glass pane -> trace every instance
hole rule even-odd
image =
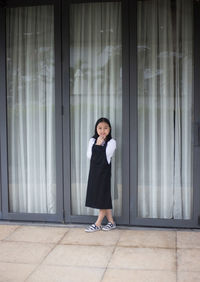
[[[53,6],[37,6],[35,7],[11,8],[7,9],[7,16],[6,29],[7,39],[6,43],[7,59],[7,108],[8,130],[8,157],[9,179],[9,200],[10,212],[37,213],[56,213],[56,183],[55,150],[55,101],[54,68],[54,11]]]
[[[192,197],[193,192],[192,173],[192,153],[193,91],[192,87],[193,75],[193,1],[183,0],[166,0],[158,1],[151,0],[147,1],[138,1],[138,131],[138,216],[147,218],[190,219],[192,216]]]
[[[94,135],[94,126],[98,118],[102,117],[106,117],[111,121],[113,138],[117,140],[117,149],[112,160],[112,189],[113,210],[115,215],[121,215],[122,192],[121,171],[121,159],[122,115],[122,56],[121,33],[121,3],[97,3],[75,4],[71,5],[70,16],[70,92],[71,114],[71,175],[72,213],[75,215],[83,215],[96,214],[95,210],[85,207],[85,202],[89,165],[89,161],[86,156],[87,148],[89,139]]]

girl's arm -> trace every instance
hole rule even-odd
[[[111,160],[112,157],[116,148],[116,141],[113,139],[111,139],[107,144],[106,151],[106,155],[108,163],[110,164]]]
[[[92,147],[95,141],[94,137],[93,139],[92,137],[89,141],[87,152],[87,156],[90,160],[91,159],[92,153]]]

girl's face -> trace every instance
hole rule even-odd
[[[102,137],[104,140],[110,132],[110,128],[108,124],[105,122],[100,122],[97,126],[97,131],[98,135]]]

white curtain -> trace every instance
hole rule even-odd
[[[70,14],[70,90],[71,112],[71,174],[72,214],[77,215],[97,214],[97,211],[85,207],[85,202],[89,165],[89,161],[86,157],[86,153],[89,140],[94,133],[94,128],[96,120],[101,117],[106,117],[110,119],[112,127],[112,136],[117,140],[117,148],[116,153],[112,161],[112,194],[114,215],[121,215],[121,193],[122,188],[121,175],[121,148],[122,126],[122,61],[121,54],[122,50],[121,41],[121,4],[117,2],[113,3],[97,3],[75,4],[71,5]]]
[[[193,28],[192,30],[193,16],[192,12],[193,6],[192,1],[188,0],[149,0],[145,1],[138,1],[138,113],[138,129],[139,127],[138,145],[138,216],[148,218],[159,218],[190,219],[192,215],[192,195],[193,191],[192,176],[192,125],[193,87],[192,83],[193,79],[192,42]]]
[[[7,43],[7,106],[8,128],[8,155],[9,177],[9,204],[11,212],[38,213],[56,213],[56,183],[55,160],[55,96],[54,73],[54,11],[52,6],[37,6],[35,7],[11,8],[7,10],[7,21],[6,25]]]

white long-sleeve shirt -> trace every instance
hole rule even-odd
[[[106,152],[106,156],[108,164],[110,164],[111,160],[112,157],[116,148],[116,141],[113,139],[112,139],[107,142]],[[92,147],[95,142],[95,138],[91,138],[89,141],[87,152],[87,156],[90,160],[91,159],[92,153]]]

